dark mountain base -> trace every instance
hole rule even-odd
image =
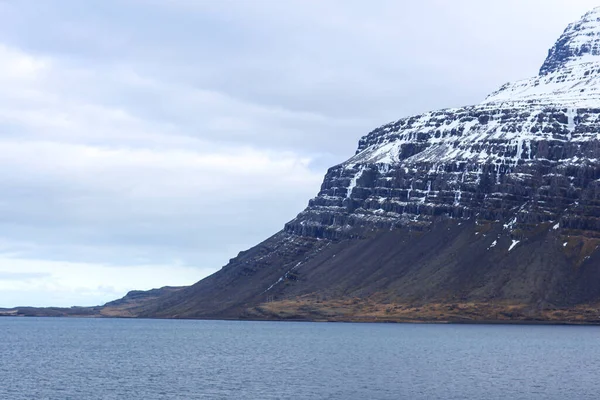
[[[238,256],[220,271],[192,286],[110,303],[100,309],[99,314],[105,316],[163,318],[353,321],[425,322],[531,321],[600,323],[600,274],[598,248],[600,241],[583,231],[562,231],[547,223],[520,230],[518,243],[501,223],[445,220],[424,226],[417,224],[394,230],[361,232],[361,239],[328,240],[296,236],[282,232]]]
[[[163,318],[338,321],[376,322],[503,322],[600,323],[600,257],[597,250],[600,240],[583,231],[555,229],[553,224],[534,225],[520,230],[518,242],[501,223],[465,221],[444,219],[425,225],[415,223],[399,229],[357,232],[358,239],[329,240],[298,236],[281,232],[250,250],[241,253],[220,271],[190,287],[158,289],[146,292],[134,291],[122,299],[95,308],[45,309],[24,308],[0,311],[4,315],[85,316]]]

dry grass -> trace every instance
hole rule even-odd
[[[528,306],[516,304],[488,303],[435,303],[423,305],[399,304],[383,304],[368,300],[360,299],[349,299],[320,301],[308,298],[303,298],[296,300],[287,300],[268,303],[263,304],[248,311],[250,317],[273,319],[295,319],[319,321],[383,322],[488,322],[515,323],[520,322],[581,323],[600,323],[600,307],[579,307],[571,309],[551,309],[535,310]]]

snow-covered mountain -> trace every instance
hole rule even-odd
[[[122,303],[105,308],[107,315],[219,318],[301,318],[335,320],[423,320],[526,319],[598,321],[596,305],[600,302],[600,40],[600,7],[568,27],[552,48],[536,77],[504,85],[478,105],[430,112],[401,119],[375,129],[360,140],[356,154],[343,163],[329,169],[317,198],[279,233],[238,256],[217,273],[196,284],[142,304]]]
[[[533,78],[504,85],[500,89],[489,96],[484,103],[490,103],[494,105],[501,103],[513,104],[522,102],[542,104],[554,104],[566,107],[579,108],[597,107],[600,99],[599,87],[600,71],[598,62],[600,55],[600,7],[589,12],[579,21],[569,25],[557,42],[550,50],[547,58],[540,69],[539,75]]]
[[[372,223],[379,227],[396,227],[420,221],[430,222],[434,217],[471,218],[494,221],[515,217],[514,231],[519,223],[562,222],[561,227],[576,229],[593,222],[600,176],[598,168],[600,157],[600,7],[586,14],[580,21],[570,25],[549,52],[538,76],[518,82],[506,84],[490,95],[479,105],[436,111],[401,119],[376,129],[361,139],[356,154],[345,162],[329,170],[319,194],[299,217],[287,225],[287,231],[296,234],[340,238]]]

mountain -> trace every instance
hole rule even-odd
[[[536,77],[504,85],[478,105],[428,112],[384,125],[362,137],[355,155],[328,170],[318,195],[310,201],[308,207],[272,237],[235,257],[220,271],[190,287],[104,306],[102,314],[144,317],[284,319],[379,321],[547,321],[600,322],[600,126],[600,8],[596,8],[568,27],[550,51]]]

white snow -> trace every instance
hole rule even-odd
[[[553,226],[553,230],[558,230],[560,227],[560,223],[557,223],[557,224]]]
[[[288,277],[289,273],[298,268],[302,263],[302,262],[303,261],[299,262],[293,267],[289,270],[283,275],[275,282],[271,285],[264,291],[260,294],[263,294],[269,291],[278,284],[282,282]]]
[[[462,192],[460,189],[460,185],[456,191],[455,190],[455,194],[454,205],[456,206],[460,205],[460,203],[462,196]]]
[[[572,108],[570,108],[567,113],[568,123],[568,128],[569,132],[568,136],[568,140],[571,141],[573,133],[575,130],[576,125],[575,120],[576,115],[577,117],[577,110]]]
[[[426,189],[424,197],[420,199],[421,203],[425,203],[426,202],[429,195],[431,191],[431,181],[428,181],[427,187],[427,191]]]
[[[353,190],[356,187],[358,179],[361,177],[364,172],[365,168],[364,166],[361,166],[358,171],[351,180],[347,190],[347,193],[346,198],[350,198]]]
[[[514,217],[513,219],[506,224],[503,225],[504,229],[512,229],[517,222],[517,217]]]
[[[345,165],[364,164],[410,164],[424,161],[433,162],[440,166],[446,163],[461,161],[496,161],[506,165],[534,159],[536,155],[532,151],[534,142],[541,140],[568,141],[596,140],[597,133],[575,132],[579,112],[586,108],[598,108],[600,104],[600,55],[591,54],[588,49],[600,49],[600,9],[596,9],[585,15],[579,22],[569,25],[561,39],[565,39],[560,46],[574,50],[575,55],[563,63],[559,62],[557,68],[546,74],[507,84],[488,96],[483,102],[475,106],[434,111],[411,117],[380,127],[377,131],[377,140],[347,161]],[[564,111],[566,122],[548,121],[537,116],[549,107]],[[409,159],[401,160],[400,156],[403,146],[419,144],[422,150]],[[508,150],[502,146],[484,146],[491,141],[511,142],[513,157],[507,157]],[[565,135],[557,136],[554,129],[544,129],[560,122],[564,127]],[[486,123],[472,117],[474,115],[488,115]],[[501,114],[505,111],[518,116],[514,120]]]
[[[489,251],[492,247],[493,248],[497,246],[497,240],[495,240],[490,246],[488,249]]]
[[[486,98],[483,104],[498,103],[516,103],[529,101],[540,104],[544,103],[557,104],[563,104],[571,107],[571,109],[592,107],[597,104],[600,99],[600,75],[597,70],[598,58],[592,61],[571,66],[559,71],[540,77],[540,76],[512,83],[504,86]]]
[[[521,242],[518,240],[513,240],[511,245],[508,250],[509,252],[516,246]]]
[[[544,74],[533,78],[504,85],[486,99],[486,103],[530,101],[539,102],[560,103],[573,106],[569,109],[569,130],[572,134],[575,127],[574,118],[577,114],[577,106],[582,108],[597,106],[600,95],[600,73],[598,69],[599,55],[592,53],[592,49],[597,49],[600,44],[600,9],[596,8],[586,14],[577,22],[569,25],[555,46],[560,46],[551,49],[549,56],[553,68],[546,68]],[[563,60],[558,60],[554,55],[568,53],[574,54]]]

